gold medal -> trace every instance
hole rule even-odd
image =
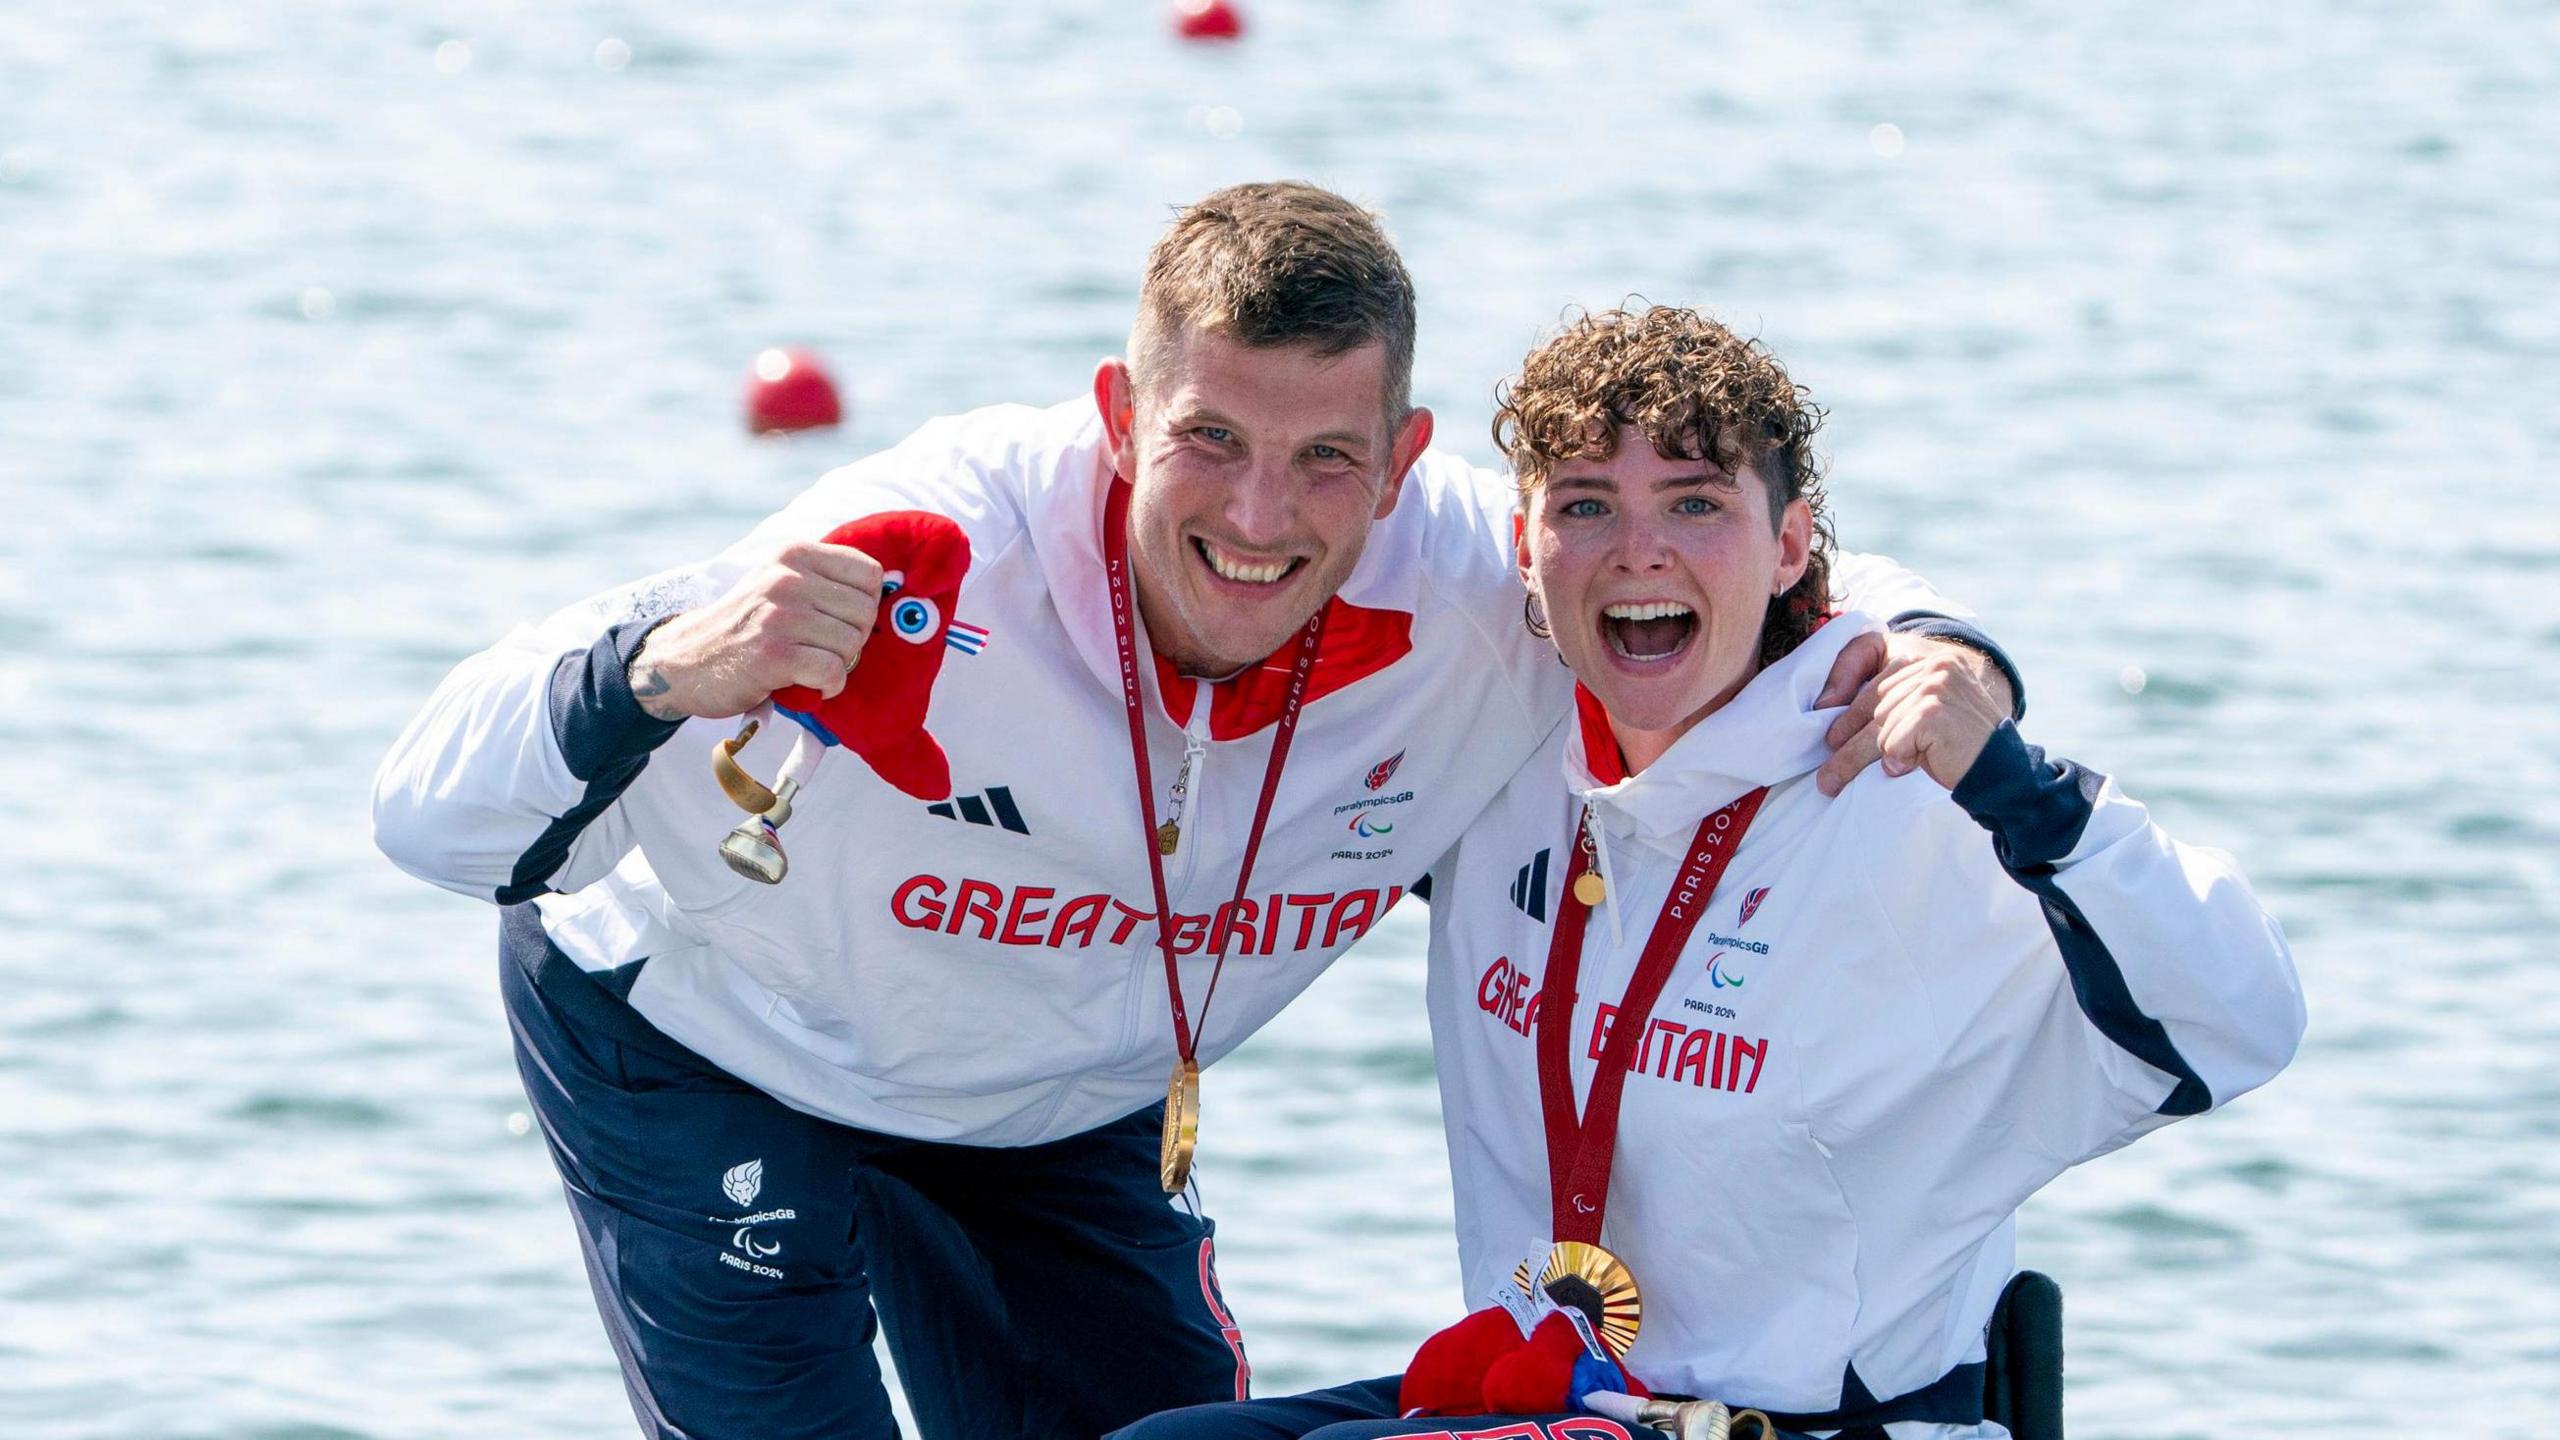
[[[1156,834],[1156,842],[1159,855],[1168,856],[1175,854],[1178,848],[1180,836],[1180,827],[1177,821],[1167,821],[1158,827]]]
[[[1605,882],[1596,871],[1585,871],[1574,880],[1573,890],[1575,899],[1586,907],[1594,907],[1602,902],[1606,894]]]
[[[1625,1356],[1640,1328],[1642,1308],[1637,1282],[1622,1261],[1601,1247],[1575,1240],[1553,1244],[1535,1281],[1535,1289],[1560,1305],[1580,1310],[1616,1356]],[[1527,1260],[1514,1269],[1514,1283],[1524,1291],[1532,1287]]]
[[[1187,1058],[1179,1062],[1170,1076],[1163,1118],[1160,1155],[1160,1183],[1165,1194],[1180,1194],[1186,1187],[1197,1142],[1200,1113],[1200,1073],[1196,1061]]]

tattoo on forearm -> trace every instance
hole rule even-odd
[[[682,712],[678,711],[669,697],[672,685],[659,666],[644,659],[635,666],[630,678],[631,693],[643,712],[661,721],[682,719]]]

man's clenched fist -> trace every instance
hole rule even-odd
[[[880,598],[883,568],[861,549],[794,539],[717,601],[675,617],[651,633],[628,667],[633,693],[648,714],[660,719],[723,718],[744,713],[784,687],[803,685],[831,698],[840,691],[873,626]]]

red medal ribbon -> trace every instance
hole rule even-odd
[[[1180,1058],[1196,1063],[1197,1037],[1187,1015],[1173,942],[1173,919],[1159,844],[1140,684],[1126,530],[1131,486],[1115,475],[1108,494],[1104,519],[1104,556],[1123,695],[1126,708],[1148,861],[1157,911],[1160,949],[1167,979],[1174,1032]],[[1303,629],[1242,858],[1233,899],[1211,918],[1208,942],[1216,959],[1200,1017],[1205,1021],[1226,956],[1226,920],[1238,912],[1248,890],[1254,864],[1304,700],[1324,629],[1325,609],[1320,608]]]
[[[1541,987],[1535,1043],[1550,1179],[1553,1240],[1597,1243],[1605,1214],[1623,1087],[1636,1060],[1651,1012],[1768,791],[1764,787],[1745,794],[1702,821],[1617,1008],[1581,1118],[1575,1118],[1569,1045],[1578,998],[1576,988],[1589,907],[1574,897],[1574,881],[1589,870],[1592,857],[1577,844],[1565,883]]]

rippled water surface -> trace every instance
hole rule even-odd
[[[623,1436],[631,1427],[548,1164],[527,1126],[493,991],[490,913],[393,873],[366,836],[369,767],[444,668],[521,616],[722,544],[820,470],[966,405],[1071,396],[1125,328],[1141,254],[1172,204],[1233,179],[1305,174],[1383,208],[1424,288],[1418,386],[1450,442],[1482,458],[1491,384],[1568,302],[1689,300],[1761,332],[1828,406],[1843,536],[1903,557],[1979,607],[2030,676],[2032,737],[2126,777],[2180,834],[2238,851],[2299,946],[2315,1027],[2298,1066],[2268,1091],[2066,1179],[2027,1212],[2023,1255],[2067,1287],[2075,1435],[2350,1434],[2387,1416],[2441,1435],[2547,1434],[2560,1396],[2560,409],[2560,20],[2541,4],[1916,7],[1258,1],[1244,46],[1182,50],[1149,4],[690,4],[105,3],[0,8],[0,1430],[27,1437]],[[1264,1393],[1392,1369],[1460,1303],[1419,998],[1421,917],[1403,913],[1212,1081],[1207,1185]],[[855,392],[847,432],[778,444],[737,434],[734,389],[749,354],[780,339],[825,347]]]

